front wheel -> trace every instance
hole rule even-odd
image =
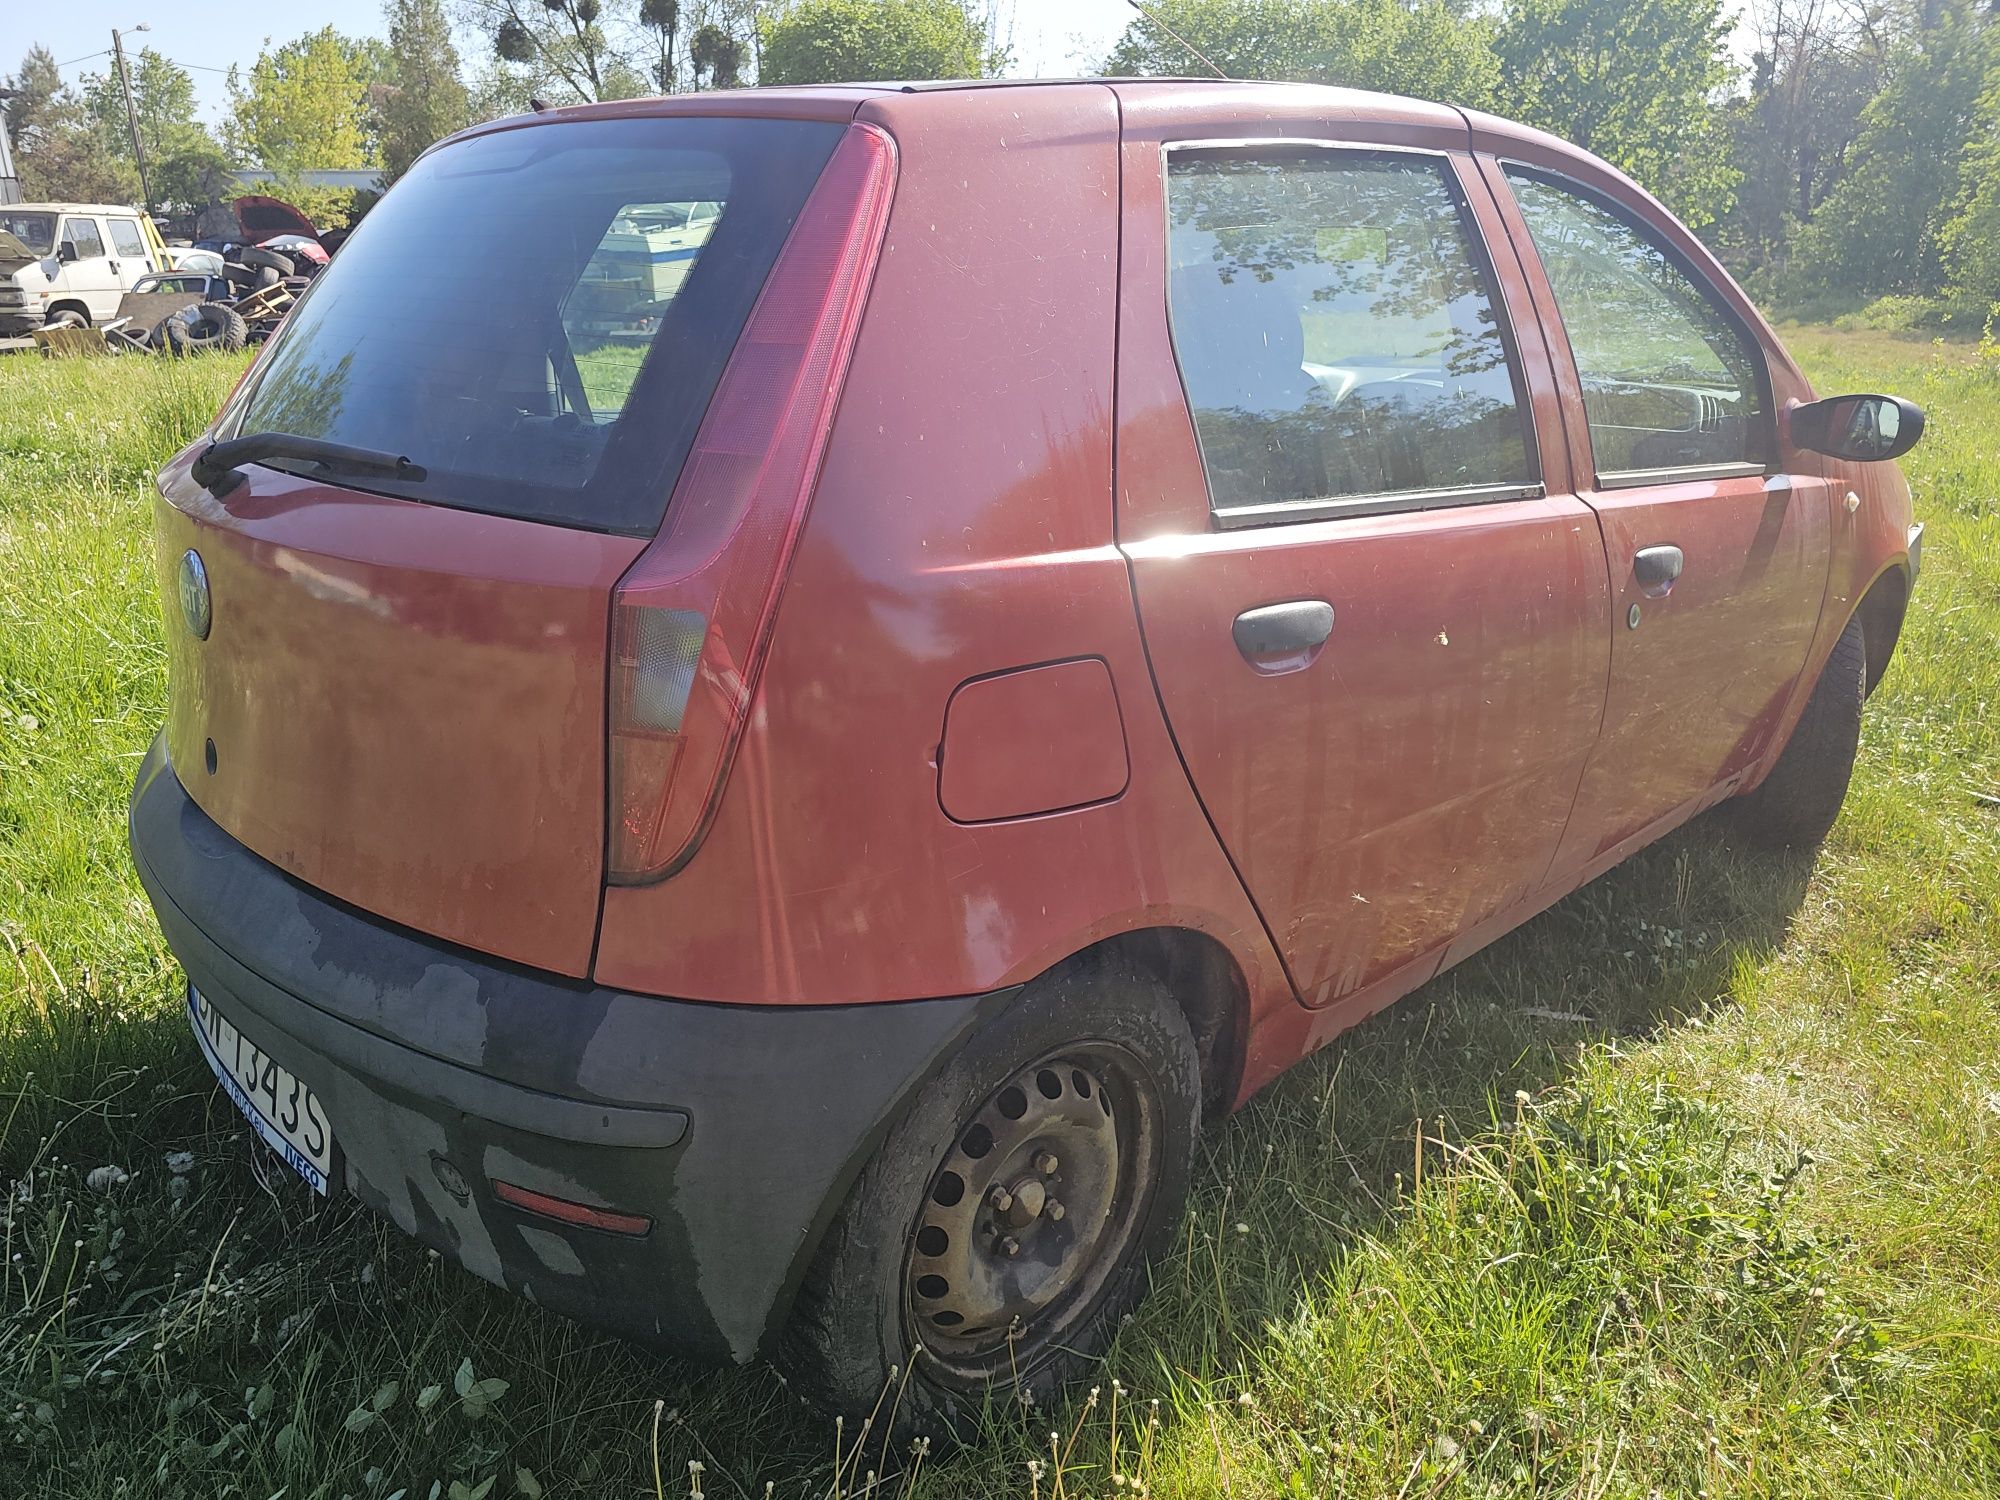
[[[1770,848],[1817,849],[1831,829],[1847,792],[1858,745],[1862,708],[1866,693],[1866,653],[1862,622],[1858,616],[1849,622],[1834,648],[1786,746],[1769,775],[1756,789],[1728,805],[1731,825],[1750,842]]]
[[[1202,1093],[1195,1045],[1180,1007],[1157,981],[1119,970],[1080,964],[1040,978],[925,1085],[857,1182],[806,1279],[780,1358],[796,1388],[817,1404],[851,1416],[896,1412],[887,1439],[963,1436],[988,1398],[1000,1402],[1024,1389],[1040,1396],[1077,1376],[1102,1352],[1142,1292],[1148,1261],[1172,1239],[1186,1200]]]

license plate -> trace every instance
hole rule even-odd
[[[323,1108],[309,1086],[246,1037],[209,999],[190,985],[187,1002],[192,1026],[207,1060],[228,1095],[263,1140],[319,1194],[328,1194],[332,1164],[333,1136]]]

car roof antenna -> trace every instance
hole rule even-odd
[[[1193,57],[1206,67],[1219,79],[1230,82],[1229,76],[1208,57],[1177,32],[1161,17],[1139,0],[1128,0],[1129,4],[1156,25]]]

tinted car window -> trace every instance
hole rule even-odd
[[[107,220],[107,226],[118,255],[142,259],[146,256],[145,244],[136,220],[115,218]]]
[[[64,221],[63,238],[74,245],[78,258],[100,257],[105,253],[102,241],[94,221],[88,219],[72,218]]]
[[[423,157],[369,214],[294,309],[229,422],[238,433],[278,430],[406,456],[429,471],[420,485],[366,479],[357,486],[480,511],[644,534],[658,529],[678,469],[750,308],[842,126],[789,120],[684,118],[589,121],[533,126],[472,137]],[[685,224],[696,204],[718,209],[696,229]]]
[[[1710,295],[1668,252],[1621,212],[1560,180],[1509,165],[1507,173],[1556,298],[1579,372],[1597,472],[1602,475],[1735,463],[1762,464],[1767,458],[1768,409],[1762,365],[1754,345]]]
[[[1362,501],[1449,494],[1495,486],[1518,487],[1534,477],[1514,374],[1472,235],[1443,163],[1431,157],[1316,151],[1285,155],[1183,154],[1169,162],[1169,306],[1176,354],[1199,436],[1212,504],[1220,515],[1300,501]]]

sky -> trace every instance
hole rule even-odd
[[[54,4],[25,0],[0,0],[0,73],[13,73],[30,44],[40,43],[52,49],[67,81],[87,73],[108,71],[112,28],[128,31],[145,22],[150,30],[127,39],[128,50],[147,45],[188,69],[195,81],[203,118],[214,124],[226,109],[226,70],[232,65],[247,67],[270,42],[280,43],[328,25],[348,35],[378,35],[385,31],[380,0],[287,0],[269,7],[246,0],[63,0]],[[1125,0],[1000,0],[1003,30],[1010,29],[1016,76],[1061,76],[1094,71],[1135,13]]]

